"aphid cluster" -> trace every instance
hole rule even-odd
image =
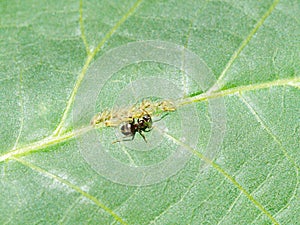
[[[153,114],[158,114],[162,112],[169,112],[177,110],[173,102],[169,101],[153,102],[148,100],[144,100],[139,106],[134,106],[130,108],[125,108],[117,110],[106,110],[99,114],[95,115],[91,121],[91,125],[98,127],[102,126],[113,127],[119,126],[120,124],[125,123],[120,127],[121,132],[124,136],[124,138],[116,141],[112,143],[124,141],[129,141],[134,139],[136,133],[140,134],[147,143],[147,141],[143,133],[144,132],[148,132],[152,130],[152,124],[153,122],[151,116]]]
[[[91,121],[91,125],[98,127],[104,126],[109,127],[116,127],[120,125],[121,123],[126,122],[132,122],[133,119],[137,119],[142,118],[145,114],[146,111],[148,115],[158,114],[162,112],[171,112],[176,110],[176,108],[175,104],[171,101],[164,100],[164,101],[157,102],[153,102],[149,100],[143,100],[139,106],[133,106],[129,108],[125,108],[112,110],[104,110],[103,112],[99,113],[93,117]]]

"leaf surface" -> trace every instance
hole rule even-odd
[[[0,55],[0,203],[0,224],[7,224],[76,224],[242,224],[297,224],[300,219],[299,183],[300,151],[300,26],[298,17],[300,10],[298,1],[97,1],[55,1],[45,2],[32,0],[20,1],[4,1],[0,2],[0,43],[2,51]],[[199,121],[199,139],[196,146],[186,146],[182,141],[187,136],[180,131],[192,115],[171,114],[163,119],[171,138],[156,131],[145,134],[150,144],[162,141],[161,145],[148,152],[126,150],[126,145],[112,145],[111,141],[116,140],[115,129],[107,128],[99,130],[99,139],[114,157],[129,165],[147,165],[154,164],[167,157],[179,145],[192,153],[192,157],[178,173],[156,184],[138,187],[118,184],[98,174],[83,157],[77,142],[85,131],[72,126],[72,108],[79,88],[89,68],[109,50],[127,43],[146,40],[161,40],[184,46],[202,59],[212,71],[218,87],[211,93],[204,93],[179,70],[166,65],[147,62],[127,67],[115,74],[99,92],[95,111],[112,107],[115,100],[130,82],[157,76],[173,81],[181,90],[182,96],[190,96],[187,111],[191,108],[196,109],[196,116]],[[206,158],[201,152],[209,142],[211,131],[208,99],[223,99],[226,107],[226,133],[221,147],[213,159]],[[146,146],[138,133],[133,144],[140,146]],[[131,99],[133,104],[138,99]],[[208,166],[203,169],[203,163]]]

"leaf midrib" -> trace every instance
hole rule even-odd
[[[279,86],[289,86],[293,87],[297,86],[297,83],[300,82],[300,77],[293,77],[295,78],[284,79],[252,85],[242,86],[217,92],[208,93],[204,93],[194,96],[190,98],[180,99],[177,102],[178,106],[195,103],[195,102],[206,101],[210,99],[220,98],[241,93],[269,88]],[[18,148],[14,150],[9,150],[4,154],[0,155],[0,162],[7,160],[13,156],[15,157],[23,155],[27,155],[32,152],[35,152],[49,146],[59,144],[68,140],[72,139],[85,133],[91,131],[89,130],[95,129],[91,125],[87,125],[87,126],[62,134],[55,136],[52,135],[43,139],[37,141],[25,146]]]

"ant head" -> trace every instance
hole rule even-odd
[[[144,115],[142,118],[146,123],[147,121],[147,123],[152,121],[151,116],[148,114]]]

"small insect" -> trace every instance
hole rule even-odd
[[[147,143],[147,141],[143,133],[141,132],[149,132],[151,131],[153,127],[152,126],[153,122],[157,122],[164,118],[164,117],[168,115],[169,114],[166,114],[159,119],[154,121],[152,119],[150,115],[144,110],[142,110],[146,113],[140,118],[139,118],[136,120],[133,118],[132,122],[122,125],[120,129],[122,134],[126,136],[123,139],[112,142],[115,143],[125,141],[130,141],[134,140],[135,134],[138,132],[143,138],[146,143]],[[133,137],[130,139],[125,139],[129,137]]]
[[[139,118],[136,120],[133,118],[132,122],[128,123],[125,124],[121,126],[121,133],[126,137],[121,140],[114,141],[113,143],[124,141],[130,141],[134,139],[136,133],[138,132],[143,138],[146,143],[147,141],[143,133],[141,132],[148,132],[152,130],[152,120],[151,116],[148,113],[144,115],[143,114],[142,118]],[[133,137],[130,139],[124,139],[128,137]]]

